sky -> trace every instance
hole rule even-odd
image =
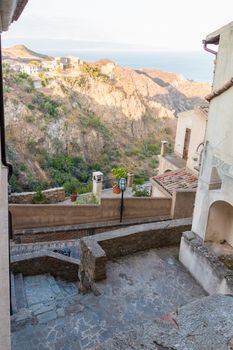
[[[18,43],[31,45],[34,50],[36,45],[40,46],[42,42],[51,48],[56,49],[65,42],[79,41],[87,48],[96,48],[127,49],[153,50],[158,51],[198,51],[202,49],[201,41],[208,34],[233,20],[233,0],[198,0],[192,1],[184,0],[93,0],[30,0],[19,20],[13,24],[8,32],[3,34],[3,47]]]

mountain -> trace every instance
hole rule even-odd
[[[77,177],[83,182],[88,181],[92,170],[102,170],[106,175],[110,173],[112,166],[119,165],[126,166],[129,171],[133,171],[145,178],[155,173],[158,164],[157,155],[160,150],[160,143],[162,139],[167,139],[172,147],[174,140],[177,113],[186,110],[192,109],[196,106],[204,103],[204,97],[210,90],[209,84],[190,81],[177,74],[163,72],[156,70],[135,70],[122,67],[106,59],[95,62],[84,62],[75,67],[63,71],[59,70],[41,74],[36,78],[42,80],[43,87],[35,90],[31,76],[13,71],[9,65],[4,65],[6,131],[7,137],[8,154],[15,167],[15,172],[12,182],[13,189],[18,191],[32,189],[43,181],[45,186],[56,186],[61,185],[71,176]]]
[[[8,48],[4,48],[2,49],[2,53],[3,59],[9,59],[22,61],[20,60],[51,60],[51,57],[46,55],[35,52],[27,48],[26,46],[22,45],[15,45],[15,46]]]

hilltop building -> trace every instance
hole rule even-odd
[[[38,63],[36,64],[26,64],[22,66],[20,70],[22,71],[20,72],[28,73],[26,74],[30,75],[36,74],[43,71],[42,65]]]

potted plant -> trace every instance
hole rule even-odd
[[[120,179],[122,178],[126,178],[127,176],[127,172],[125,168],[121,167],[119,168],[112,168],[112,176],[114,179],[115,180],[112,188],[112,192],[117,194],[121,193],[121,189],[120,189],[118,184]]]
[[[79,185],[79,181],[78,180],[74,178],[75,179],[72,179],[68,181],[64,184],[64,189],[66,193],[66,194],[70,195],[70,198],[72,202],[75,202],[77,199],[77,190]]]

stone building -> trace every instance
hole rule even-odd
[[[199,181],[195,204],[194,214],[192,226],[192,234],[183,237],[181,242],[180,253],[180,259],[187,268],[209,293],[232,293],[232,286],[229,284],[232,279],[232,274],[229,269],[224,272],[224,267],[219,262],[213,263],[216,259],[216,253],[222,260],[227,253],[227,260],[232,262],[233,256],[233,139],[233,77],[233,21],[231,23],[208,35],[204,43],[205,49],[216,55],[215,68],[212,93],[205,98],[210,102],[207,127],[204,146],[202,166],[199,175]],[[209,48],[210,44],[218,46],[218,53]]]
[[[203,148],[203,144],[205,135],[208,112],[208,107],[204,106],[199,107],[192,110],[186,111],[178,114],[178,119],[177,124],[175,144],[174,148],[174,152],[169,154],[167,151],[166,141],[162,141],[161,153],[159,157],[159,166],[158,175],[162,174],[168,171],[172,171],[183,168],[187,168],[197,175],[199,170]]]

